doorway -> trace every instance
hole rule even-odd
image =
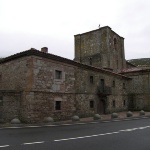
[[[105,103],[104,99],[100,99],[98,102],[97,109],[97,113],[100,114],[105,114]]]

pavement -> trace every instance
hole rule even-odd
[[[16,127],[14,126],[19,127],[17,126],[22,127],[28,127],[33,126],[31,127],[38,126],[52,126],[59,125],[80,124],[86,123],[101,122],[113,121],[122,120],[130,120],[146,118],[150,118],[150,112],[146,112],[144,113],[146,114],[141,116],[139,111],[135,111],[131,113],[133,113],[133,116],[131,117],[127,117],[127,111],[123,111],[125,112],[118,112],[117,115],[118,113],[118,118],[114,118],[114,119],[111,118],[111,114],[104,114],[100,115],[101,117],[101,119],[99,120],[94,120],[93,117],[81,118],[80,117],[80,121],[76,121],[68,120],[56,122],[44,123],[27,124],[18,124],[4,123],[0,123],[0,128],[1,128]]]

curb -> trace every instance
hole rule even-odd
[[[148,116],[144,115],[146,116],[131,117],[121,118],[108,119],[98,120],[82,121],[78,121],[74,122],[70,121],[71,120],[64,122],[66,121],[60,122],[47,123],[31,124],[12,124],[4,125],[0,125],[0,129],[11,129],[32,128],[48,127],[68,126],[75,125],[83,125],[90,124],[105,123],[113,122],[126,121],[138,120],[143,119],[148,119],[150,118],[149,114]]]

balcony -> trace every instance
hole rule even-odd
[[[99,86],[97,92],[97,94],[101,96],[105,96],[112,95],[112,91],[111,87],[106,86],[102,87],[103,86]]]

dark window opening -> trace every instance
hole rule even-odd
[[[118,59],[117,61],[117,70],[118,68]]]
[[[2,80],[2,75],[0,73],[0,83]]]
[[[125,83],[123,83],[123,89],[125,89]]]
[[[123,103],[124,106],[126,106],[126,100],[124,100]]]
[[[3,106],[3,96],[0,96],[0,106]]]
[[[115,81],[113,81],[113,87],[115,87]]]
[[[61,110],[61,101],[55,101],[55,110]]]
[[[91,66],[92,64],[92,58],[89,58],[89,62]]]
[[[100,82],[100,87],[102,92],[104,92],[104,88],[105,84],[104,79],[101,79]]]
[[[62,79],[62,71],[56,70],[55,71],[55,78],[58,79]]]
[[[114,38],[114,45],[115,51],[117,48],[117,40],[118,39]]]
[[[90,108],[94,108],[94,101],[90,101]]]
[[[94,81],[93,76],[90,76],[90,83],[93,83]]]
[[[112,104],[114,108],[116,107],[116,103],[114,99]]]

